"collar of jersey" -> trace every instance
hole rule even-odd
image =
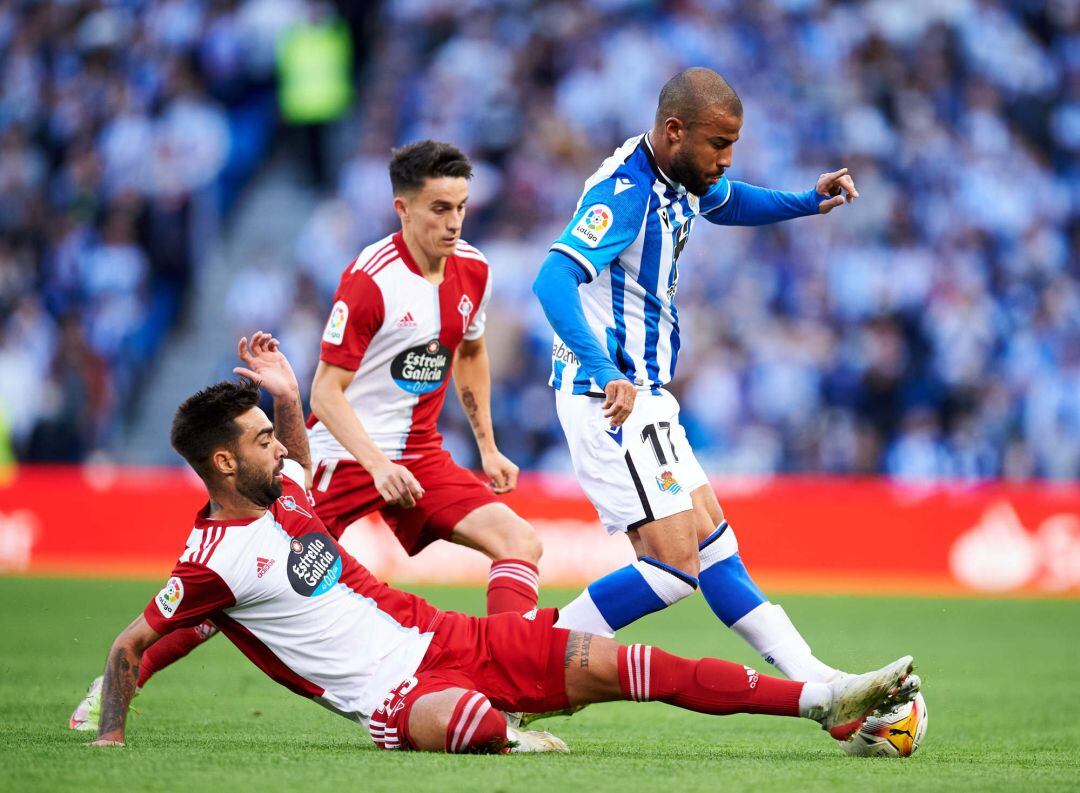
[[[392,239],[401,259],[410,270],[418,275],[423,276],[404,240],[402,231],[399,231],[394,234]]]
[[[642,141],[641,146],[651,167],[658,179],[662,181],[667,187],[680,194],[688,193],[685,187],[668,177],[657,164],[649,137],[651,133],[647,132],[642,137]]]
[[[397,231],[392,238],[401,259],[410,270],[415,274],[424,279],[424,276],[408,248],[404,240],[402,231]],[[447,261],[444,270],[443,279],[442,283],[446,283],[449,278],[451,263],[455,256],[452,255],[447,257]]]
[[[268,509],[263,515],[256,518],[247,518],[229,519],[221,520],[208,518],[211,503],[207,502],[197,515],[195,523],[195,528],[219,527],[225,527],[249,525],[262,519],[267,515]]]

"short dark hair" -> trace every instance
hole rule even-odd
[[[713,105],[720,105],[723,110],[738,117],[742,117],[743,107],[740,98],[725,78],[717,72],[706,67],[691,67],[678,73],[665,84],[660,92],[655,119],[655,124],[661,124],[668,118],[678,118],[688,125],[695,123],[704,109]]]
[[[447,143],[429,140],[424,140],[393,149],[389,169],[393,193],[396,196],[416,191],[422,188],[426,178],[457,177],[468,179],[472,177],[472,166],[467,156],[455,146]]]
[[[187,461],[203,480],[207,481],[212,472],[210,461],[214,451],[223,447],[235,450],[235,443],[241,432],[235,419],[260,403],[260,392],[258,384],[246,377],[236,381],[223,381],[208,387],[189,397],[181,404],[174,415],[170,438],[173,448]]]

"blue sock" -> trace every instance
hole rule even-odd
[[[691,594],[697,589],[697,579],[650,557],[644,557],[636,562],[619,569],[593,582],[570,604],[561,609],[557,627],[583,631],[610,637],[617,630],[648,614],[658,611]]]
[[[768,600],[750,577],[739,556],[737,542],[726,520],[699,546],[701,564],[698,578],[702,593],[714,613],[726,626],[730,627],[749,612]]]

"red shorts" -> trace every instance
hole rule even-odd
[[[324,461],[316,468],[312,493],[315,500],[315,511],[335,539],[339,538],[349,525],[364,516],[378,510],[408,554],[413,556],[435,540],[448,540],[455,526],[467,515],[479,507],[499,501],[490,487],[471,472],[457,465],[446,450],[440,449],[417,459],[396,461],[411,471],[426,492],[413,508],[388,506],[373,484],[372,478],[362,466],[351,460]]]
[[[508,612],[482,618],[449,612],[436,627],[432,643],[415,675],[392,690],[380,708],[371,716],[370,725],[373,741],[384,749],[414,749],[408,732],[408,721],[413,705],[423,695],[457,687],[482,692],[497,710],[535,713],[565,709],[568,705],[565,683],[564,659],[569,630],[554,627],[559,610],[547,607],[524,615]]]

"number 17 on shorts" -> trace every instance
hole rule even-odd
[[[657,394],[639,391],[631,417],[619,428],[613,429],[603,415],[602,400],[583,395],[556,392],[557,410],[568,444],[575,473],[587,496],[596,508],[602,522],[609,533],[625,531],[692,508],[691,492],[708,482],[679,423],[679,402],[669,393],[662,390]]]

